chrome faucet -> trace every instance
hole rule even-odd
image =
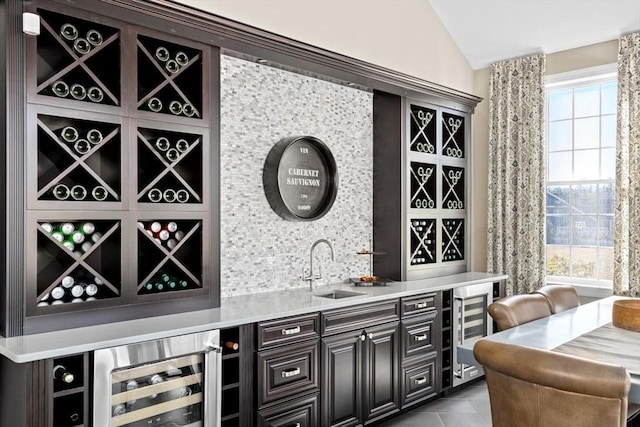
[[[321,267],[319,267],[319,271],[317,275],[314,275],[313,270],[313,266],[314,250],[318,244],[323,243],[327,244],[331,251],[331,260],[335,261],[334,255],[334,251],[331,243],[326,239],[318,239],[311,245],[310,252],[310,257],[309,262],[310,266],[308,274],[303,267],[302,280],[309,282],[310,290],[311,291],[315,290],[314,281],[321,278]]]

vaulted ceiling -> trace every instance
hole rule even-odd
[[[616,39],[622,34],[630,32],[640,31],[640,0],[429,0],[432,6],[470,64],[473,69],[480,69],[498,61],[536,53],[551,53]]]

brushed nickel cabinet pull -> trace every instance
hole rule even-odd
[[[420,309],[428,307],[426,302],[421,302],[419,303],[415,303],[414,305],[415,309]]]
[[[414,383],[417,385],[421,385],[426,383],[427,382],[427,378],[425,377],[421,377],[416,379],[415,378]]]
[[[299,375],[301,372],[300,368],[295,368],[293,369],[287,370],[283,370],[281,373],[282,378],[287,378]]]
[[[417,342],[426,340],[427,339],[427,335],[426,334],[423,334],[419,335],[415,335],[414,337],[414,341],[418,341]]]
[[[300,326],[296,326],[296,327],[286,329],[282,329],[281,334],[284,335],[291,335],[295,334],[300,333],[301,329]]]

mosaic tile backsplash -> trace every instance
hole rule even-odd
[[[315,251],[314,270],[321,266],[322,276],[317,285],[340,282],[369,273],[369,257],[355,254],[360,248],[368,248],[372,233],[372,212],[373,106],[371,93],[228,56],[221,56],[221,253],[221,297],[309,286],[300,279],[303,268],[309,268],[309,248],[316,239],[326,238],[334,245],[335,261],[331,261],[329,247],[320,244]],[[330,148],[337,162],[339,181],[337,197],[331,210],[319,220],[303,222],[285,221],[272,210],[263,192],[262,175],[265,158],[274,144],[287,136],[309,135],[320,139]]]

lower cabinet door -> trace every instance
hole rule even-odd
[[[263,410],[258,412],[258,427],[314,427],[318,426],[318,394],[317,393],[305,397],[285,402]]]
[[[367,339],[364,343],[366,348],[366,354],[363,366],[363,383],[365,387],[365,392],[363,397],[364,415],[365,424],[368,424],[400,410],[400,399],[398,375],[399,371],[399,322],[394,322],[366,329]]]
[[[322,427],[332,426],[347,427],[361,425],[361,377],[362,351],[361,340],[362,332],[350,332],[328,337],[322,338],[322,381],[321,385],[322,395]]]
[[[401,386],[402,390],[402,408],[405,408],[432,397],[437,394],[437,380],[436,357],[420,361],[402,368]]]

